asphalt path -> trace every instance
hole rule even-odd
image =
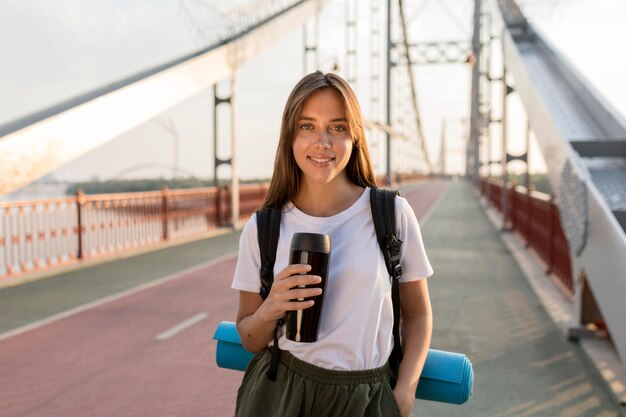
[[[0,337],[0,417],[169,416],[233,416],[237,388],[243,373],[217,368],[215,364],[215,342],[210,338],[220,321],[235,319],[238,294],[229,288],[236,263],[236,234],[165,249],[131,259],[120,260],[0,291],[1,308]],[[449,183],[441,181],[430,181],[403,188],[401,192],[413,207],[421,224],[426,221],[432,209],[445,193]]]

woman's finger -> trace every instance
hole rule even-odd
[[[322,292],[322,288],[298,288],[290,290],[288,293],[289,300],[295,300],[301,298],[307,298],[319,296]]]
[[[293,301],[285,303],[286,310],[290,311],[303,310],[312,307],[314,304],[314,300],[306,300],[304,301]]]
[[[286,279],[281,282],[281,287],[288,288],[292,288],[300,286],[319,284],[321,281],[321,277],[314,275],[294,275]]]
[[[307,264],[291,264],[286,267],[278,273],[275,277],[274,282],[281,281],[290,277],[290,276],[297,275],[305,274],[311,270],[311,266]]]

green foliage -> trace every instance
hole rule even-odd
[[[68,196],[75,194],[78,189],[82,189],[84,193],[89,194],[123,193],[130,192],[155,191],[162,190],[165,185],[170,189],[179,189],[209,187],[214,186],[214,181],[202,179],[194,177],[188,178],[166,179],[163,178],[153,179],[114,180],[98,181],[94,181],[75,183],[68,187],[66,192]],[[266,179],[254,179],[250,180],[242,180],[241,183],[257,183],[269,181]],[[228,185],[229,181],[220,181],[220,186]]]

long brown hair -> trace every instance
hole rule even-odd
[[[280,207],[289,201],[294,199],[299,192],[302,173],[295,160],[292,148],[297,129],[297,125],[303,107],[310,96],[323,89],[332,89],[337,92],[344,105],[350,133],[353,143],[353,149],[348,163],[345,169],[349,180],[353,183],[362,187],[375,186],[375,178],[365,135],[361,110],[355,93],[346,81],[334,73],[324,73],[317,71],[307,75],[299,81],[292,91],[286,103],[283,114],[279,140],[271,183],[263,206],[275,206]]]

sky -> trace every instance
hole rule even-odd
[[[29,0],[28,5],[18,0],[5,0],[0,6],[0,38],[12,41],[0,43],[0,124],[97,87],[194,51],[210,40],[210,33],[198,27],[187,6],[203,2],[190,0],[158,0],[146,1],[100,0],[92,2]],[[94,179],[172,176],[173,147],[178,146],[180,174],[211,178],[213,172],[212,129],[212,92],[204,92],[147,123],[139,126],[56,171],[53,176],[61,180],[76,181]],[[626,36],[626,4],[618,0],[570,1],[527,0],[525,11],[535,26],[622,115],[626,115],[626,63],[620,43]],[[302,62],[302,30],[296,30],[269,47],[243,67],[239,74],[238,137],[241,178],[270,177],[284,102],[293,86],[304,73]],[[432,159],[438,158],[442,125],[446,125],[450,155],[447,159],[448,170],[462,172],[467,128],[463,121],[469,113],[469,65],[418,66],[415,70],[419,100],[428,148]],[[406,1],[411,41],[470,40],[473,2],[466,0]],[[322,70],[329,71],[335,61],[345,69],[345,6],[342,0],[331,0],[321,13],[319,55]],[[370,20],[368,1],[359,6],[359,69],[355,88],[366,116],[381,112],[370,105],[368,49]],[[510,112],[521,115],[512,120],[510,153],[522,153],[525,120],[520,102],[512,96]],[[375,167],[378,173],[385,172],[379,137],[371,135]],[[221,129],[218,157],[227,158],[230,153],[227,129]],[[536,146],[532,144],[531,169],[539,172],[546,169]],[[176,142],[163,124],[175,125],[180,140]],[[221,167],[218,175],[223,178],[229,176],[228,167]],[[218,90],[228,92],[228,82],[221,82]],[[397,163],[408,165],[411,161],[395,156]],[[496,144],[491,152],[494,157],[501,153]],[[227,118],[227,109],[220,109],[220,118]]]

